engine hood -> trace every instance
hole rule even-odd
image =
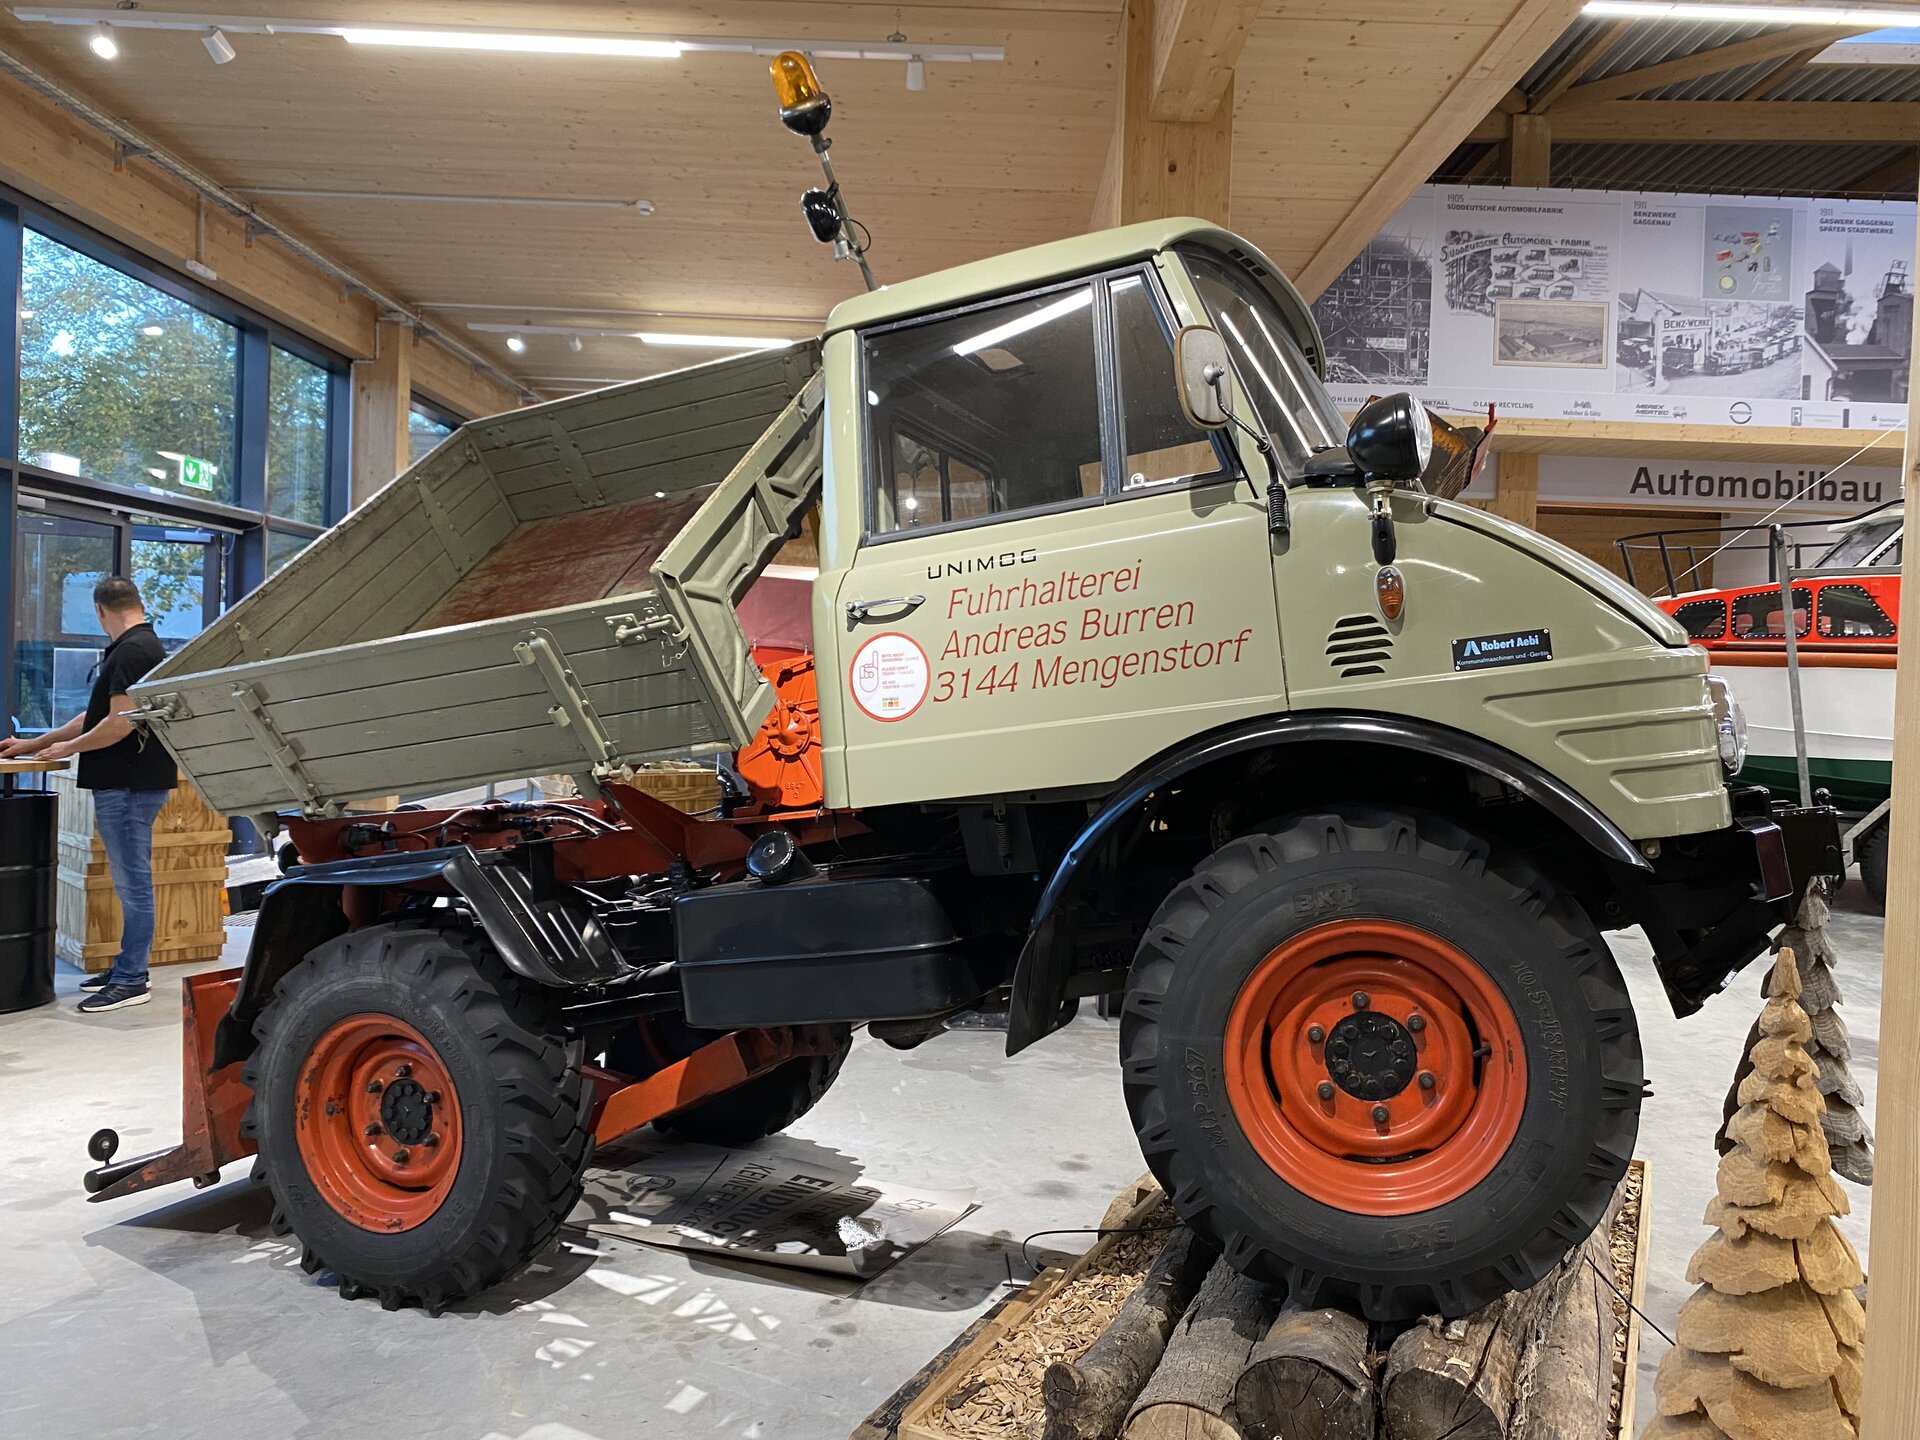
[[[1685,648],[1692,640],[1678,622],[1630,585],[1579,553],[1528,528],[1463,503],[1431,499],[1434,516],[1477,531],[1524,552],[1600,597],[1662,644],[1674,648]]]

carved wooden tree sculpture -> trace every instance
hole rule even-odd
[[[1726,1127],[1732,1146],[1719,1162],[1717,1194],[1704,1219],[1718,1230],[1695,1253],[1686,1277],[1701,1286],[1680,1309],[1675,1346],[1663,1359],[1654,1384],[1658,1413],[1641,1440],[1857,1440],[1866,1313],[1852,1291],[1862,1278],[1857,1256],[1832,1219],[1850,1207],[1834,1177],[1820,1122],[1825,1106],[1806,1045],[1812,1033],[1793,950],[1783,947],[1773,969],[1747,1076],[1738,1086],[1739,1108]]]
[[[1795,951],[1804,989],[1799,1002],[1809,1019],[1812,1033],[1804,1046],[1816,1065],[1817,1085],[1827,1101],[1822,1123],[1834,1173],[1861,1185],[1873,1184],[1872,1135],[1861,1110],[1865,1097],[1850,1071],[1851,1049],[1845,1024],[1834,1007],[1843,1002],[1833,970],[1834,954],[1826,926],[1831,912],[1824,898],[1810,890],[1793,924],[1783,931],[1779,945]],[[1749,1064],[1743,1061],[1725,1103],[1725,1116],[1730,1122],[1740,1104],[1737,1091],[1749,1072]],[[1716,1143],[1724,1155],[1734,1144],[1724,1126]],[[1760,1037],[1757,1027],[1748,1037],[1749,1050]]]

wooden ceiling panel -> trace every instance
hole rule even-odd
[[[763,58],[691,53],[678,62],[365,49],[329,37],[233,35],[236,61],[214,67],[194,34],[123,31],[119,61],[94,59],[83,30],[22,24],[0,9],[0,45],[230,186],[649,200],[655,213],[260,196],[260,211],[411,304],[522,304],[526,322],[556,323],[550,306],[817,319],[857,288],[857,274],[807,237],[796,200],[819,176],[806,144],[778,126]],[[820,62],[835,102],[833,157],[853,214],[872,231],[874,270],[885,282],[1084,231],[1112,136],[1121,0],[981,0],[969,5],[751,0],[698,3],[587,3],[583,0],[220,0],[223,14],[816,39],[882,39],[897,29],[915,41],[1003,45],[1005,62],[926,65],[926,90],[910,94],[900,62]],[[1263,6],[1236,66],[1232,222],[1292,270],[1326,262],[1325,247],[1360,205],[1382,204],[1381,179],[1462,87],[1487,92],[1457,141],[1512,82],[1486,56],[1577,0],[1458,0],[1441,10],[1426,0],[1284,0]],[[555,336],[510,355],[499,336],[468,334],[450,313],[447,328],[518,376],[615,377],[689,362],[624,341],[586,340],[577,355]],[[153,0],[148,9],[188,9],[196,0]]]

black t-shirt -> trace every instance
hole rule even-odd
[[[84,789],[170,790],[178,783],[174,762],[159,740],[144,728],[136,728],[131,735],[108,747],[79,754],[77,784]],[[130,627],[104,650],[83,722],[89,731],[109,714],[111,697],[124,695],[165,658],[165,651],[150,624],[143,622]]]

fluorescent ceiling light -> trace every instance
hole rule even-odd
[[[789,339],[776,337],[654,332],[633,332],[636,338],[649,345],[678,347],[741,350],[767,350],[784,347],[796,342]]]
[[[96,24],[89,40],[89,47],[95,55],[104,60],[113,60],[119,55],[119,47],[110,27],[104,24]]]
[[[954,345],[953,353],[960,356],[968,356],[1072,313],[1090,305],[1091,289],[1082,288],[1067,297],[1028,314],[981,332]]]
[[[337,31],[348,44],[359,45],[518,53],[580,55],[667,59],[679,59],[683,48],[675,41],[572,33],[506,32],[353,27]]]
[[[1583,11],[1589,15],[1644,19],[1691,20],[1726,23],[1747,23],[1875,28],[1911,23],[1920,18],[1920,7],[1890,8],[1824,7],[1744,4],[1664,3],[1660,0],[1589,0]]]
[[[804,37],[747,37],[704,35],[641,35],[618,31],[511,30],[422,24],[364,25],[341,19],[245,16],[138,8],[11,6],[13,15],[22,22],[208,33],[338,37],[359,45],[402,46],[524,54],[597,55],[646,58],[677,58],[688,53],[728,53],[773,57],[786,50],[801,49],[817,59],[904,61],[955,63],[1004,61],[1004,47],[998,46]]]
[[[283,187],[234,187],[239,194],[283,198],[301,198],[355,201],[391,201],[413,203],[453,203],[521,207],[606,209],[644,215],[655,213],[654,203],[643,199],[548,197],[287,188]]]

